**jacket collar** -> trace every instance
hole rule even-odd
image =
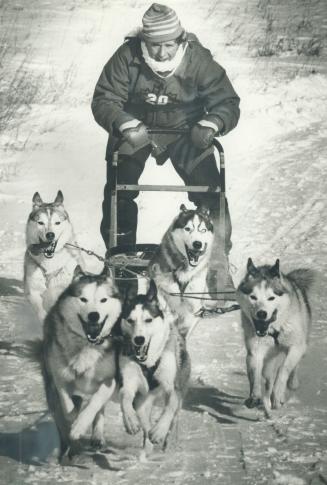
[[[192,45],[191,47],[192,42],[197,41],[196,37],[192,34],[188,34],[187,43],[188,41],[189,45],[180,64],[176,70],[174,74],[175,76],[179,77],[184,75],[189,61],[191,57]],[[141,39],[136,36],[132,37],[126,37],[126,40],[134,40],[134,47],[132,50],[132,60],[133,64],[138,65],[142,64],[147,65],[143,59],[141,47]]]

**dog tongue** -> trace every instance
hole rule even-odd
[[[145,346],[135,346],[135,355],[138,360],[144,360],[146,356],[146,350]]]

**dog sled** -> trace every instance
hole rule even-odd
[[[140,243],[130,246],[117,245],[117,235],[118,231],[117,218],[117,208],[118,194],[125,191],[152,192],[214,192],[219,198],[219,227],[214,229],[219,231],[219,246],[215,250],[222,251],[225,246],[226,202],[225,163],[224,151],[220,142],[215,138],[213,142],[215,156],[219,161],[219,169],[221,181],[221,186],[162,185],[158,184],[154,185],[122,184],[118,183],[119,159],[119,146],[113,154],[112,162],[111,195],[111,207],[108,249],[106,261],[108,266],[112,268],[112,275],[119,286],[143,278],[149,278],[148,271],[149,264],[159,245],[152,243]],[[183,292],[183,298],[193,298],[197,299],[214,300],[210,305],[210,310],[202,308],[198,316],[208,317],[234,310],[239,308],[235,301],[235,289],[227,286],[224,282],[228,281],[228,274],[223,274],[217,281],[215,295],[211,292],[207,294]],[[151,135],[160,134],[186,134],[189,130],[181,129],[149,129],[147,133]]]

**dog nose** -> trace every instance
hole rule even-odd
[[[267,316],[267,312],[263,310],[259,310],[256,315],[258,316],[256,317],[260,320],[265,320]]]
[[[145,340],[146,339],[142,336],[136,336],[134,339],[134,341],[135,345],[140,346],[144,344]]]
[[[200,250],[202,246],[202,242],[198,241],[194,241],[193,244],[193,248],[196,250]]]
[[[46,235],[47,240],[49,241],[53,241],[55,237],[55,234],[52,232],[47,232]]]
[[[95,323],[99,321],[100,316],[98,312],[90,312],[88,315],[88,320],[91,322]]]

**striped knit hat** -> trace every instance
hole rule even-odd
[[[175,11],[169,7],[155,2],[145,13],[142,20],[143,25],[143,29],[141,33],[142,38],[146,41],[153,42],[164,42],[177,39],[184,31],[177,16]]]

